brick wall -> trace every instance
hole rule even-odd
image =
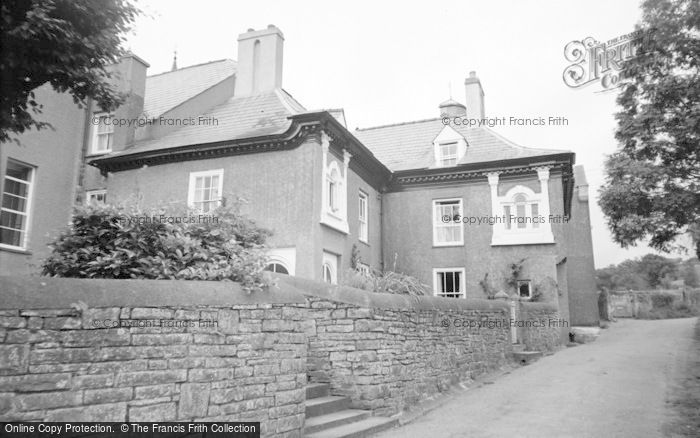
[[[0,421],[36,420],[41,421],[261,421],[262,436],[300,436],[304,420],[307,345],[301,309],[305,306],[302,297],[280,291],[247,295],[234,283],[206,283],[159,281],[88,280],[0,277],[0,365]],[[169,327],[153,327],[155,320]],[[120,320],[123,327],[113,328]]]
[[[411,298],[403,296],[371,293],[350,288],[338,287],[330,288],[298,278],[290,278],[285,281],[308,294],[310,306],[306,331],[309,336],[309,374],[311,381],[330,383],[332,394],[350,396],[354,408],[369,409],[380,415],[394,414],[430,396],[446,391],[449,387],[504,365],[511,350],[509,326],[473,328],[464,327],[485,320],[502,320],[509,317],[509,306],[503,302],[480,300],[451,300],[432,297]]]
[[[569,321],[561,317],[555,303],[520,302],[519,319],[530,326],[519,328],[518,336],[529,351],[538,351],[547,352],[554,351],[561,343],[561,332],[570,330]]]

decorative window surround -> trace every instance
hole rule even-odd
[[[509,230],[507,222],[510,218],[505,216],[505,221],[497,221],[492,227],[492,246],[507,245],[538,244],[548,244],[555,243],[549,220],[550,211],[548,187],[549,169],[544,167],[537,169],[540,186],[540,193],[536,193],[529,188],[522,185],[515,186],[502,196],[498,196],[499,172],[492,172],[487,175],[491,191],[492,209],[492,217],[503,217],[510,211],[509,215],[518,216],[516,209],[520,202],[516,202],[516,197],[520,199],[524,195],[525,212],[525,216],[535,215],[544,219],[536,224],[529,224],[523,228],[519,228],[517,223],[511,223]]]
[[[336,160],[331,159],[329,163],[329,156],[330,137],[323,131],[321,135],[322,157],[322,206],[320,222],[325,225],[348,235],[349,231],[349,227],[347,219],[347,185],[348,167],[351,156],[351,154],[345,150],[343,152],[343,166],[341,170]]]
[[[466,139],[450,126],[445,126],[437,137],[433,140],[435,167],[451,167],[457,165],[467,152],[467,144]]]
[[[433,268],[433,287],[434,295],[438,297],[457,298],[466,298],[465,285],[465,268],[457,267],[452,268]]]

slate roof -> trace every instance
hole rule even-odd
[[[236,73],[236,61],[224,59],[182,68],[177,70],[149,76],[146,80],[144,111],[147,117],[157,117]]]
[[[444,128],[441,118],[410,122],[355,130],[354,134],[375,156],[393,172],[398,171],[430,168],[435,166],[433,146],[433,141]],[[467,152],[458,164],[467,164],[480,163],[530,157],[552,155],[572,152],[567,150],[544,149],[523,147],[505,138],[488,128],[484,127],[467,128],[463,126],[451,125],[454,129],[464,137],[468,144]]]
[[[284,90],[278,89],[268,93],[243,97],[232,98],[202,114],[202,118],[215,118],[219,124],[196,124],[183,126],[159,138],[140,141],[125,150],[109,154],[108,158],[167,149],[185,146],[256,137],[283,133],[290,127],[291,123],[289,116],[305,112],[305,108]]]

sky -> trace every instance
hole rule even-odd
[[[576,164],[584,164],[589,184],[595,267],[603,267],[654,251],[643,245],[624,250],[614,243],[597,202],[599,188],[604,181],[604,158],[615,150],[615,91],[602,92],[599,84],[572,90],[562,80],[562,72],[570,63],[564,57],[564,46],[571,41],[591,37],[603,42],[631,32],[641,17],[640,0],[544,1],[455,1],[451,2],[411,1],[287,1],[141,0],[136,2],[146,14],[137,20],[126,46],[150,64],[149,75],[171,69],[175,49],[180,67],[237,56],[237,36],[250,28],[262,29],[274,23],[285,35],[283,87],[308,109],[344,108],[349,129],[439,117],[438,104],[450,97],[464,103],[464,79],[475,70],[484,88],[486,116],[529,118],[566,117],[568,126],[500,126],[492,129],[522,146],[572,150],[576,155]]]

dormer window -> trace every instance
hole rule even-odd
[[[467,143],[465,138],[458,132],[450,126],[445,126],[433,142],[434,150],[435,167],[450,167],[455,166],[460,162],[467,152]]]
[[[458,145],[456,141],[453,142],[438,144],[438,160],[440,167],[453,166],[457,164],[457,149]]]

